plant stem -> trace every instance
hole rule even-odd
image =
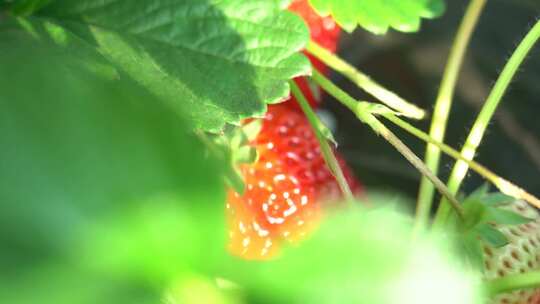
[[[538,21],[528,33],[516,49],[504,68],[487,99],[471,130],[467,139],[461,151],[462,156],[469,160],[473,159],[477,149],[482,139],[486,129],[501,100],[516,72],[534,45],[540,38],[540,21]],[[468,170],[468,164],[463,161],[458,161],[454,166],[448,182],[448,188],[455,194],[458,190]],[[435,224],[442,225],[448,217],[450,209],[443,198],[435,218]]]
[[[417,119],[422,119],[425,115],[425,111],[413,104],[403,99],[396,94],[383,87],[371,79],[370,77],[356,69],[356,68],[316,43],[310,40],[306,49],[313,55],[330,67],[345,76],[359,87],[375,97],[382,102],[392,108],[401,113],[402,115]]]
[[[470,168],[494,184],[500,191],[517,199],[522,199],[526,201],[530,204],[540,209],[540,200],[531,194],[507,180],[499,176],[484,166],[472,160],[467,159],[457,151],[449,146],[432,138],[426,133],[418,129],[407,122],[390,113],[386,113],[381,115],[390,121],[416,137],[428,143],[435,145],[443,152],[457,160],[465,161]]]
[[[312,77],[325,91],[334,97],[353,112],[363,122],[370,126],[376,133],[380,135],[386,140],[412,164],[422,175],[427,177],[435,186],[443,196],[447,197],[452,206],[460,217],[463,217],[463,209],[455,197],[450,193],[446,187],[424,164],[400,139],[382,124],[369,110],[369,103],[361,103],[357,101],[352,97],[335,85],[323,75],[314,70]]]
[[[540,287],[540,270],[531,272],[516,274],[498,278],[485,282],[484,285],[489,296],[494,296],[498,294],[503,293],[509,292],[521,289],[525,289],[529,288]]]
[[[445,135],[447,123],[459,72],[461,68],[466,50],[483,8],[487,0],[472,0],[469,5],[459,28],[450,53],[441,84],[435,105],[432,121],[429,134],[436,141],[443,142]],[[434,187],[424,176],[421,181],[418,195],[414,231],[417,233],[425,229],[428,222],[434,196]],[[425,162],[428,168],[435,174],[438,172],[441,152],[437,146],[432,144],[428,144],[426,149]]]
[[[290,81],[291,91],[307,118],[315,134],[321,148],[321,152],[329,169],[336,179],[341,190],[345,198],[348,202],[354,202],[354,197],[350,188],[335,156],[332,149],[329,144],[327,139],[323,133],[322,128],[326,128],[309,105],[303,94],[294,81]]]

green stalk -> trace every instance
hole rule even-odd
[[[487,0],[472,0],[469,5],[460,26],[453,44],[443,77],[435,106],[429,134],[436,141],[443,142],[445,136],[447,123],[458,77],[466,50],[483,8]],[[414,230],[417,232],[424,230],[428,222],[434,196],[434,186],[424,177],[421,181],[418,196]],[[427,166],[434,174],[438,173],[441,152],[438,147],[432,144],[428,144],[426,149],[425,162]]]
[[[488,295],[491,297],[501,293],[511,292],[516,290],[540,287],[540,270],[531,272],[516,274],[498,278],[485,282],[484,285]]]
[[[482,139],[488,125],[510,83],[522,63],[534,45],[540,38],[540,21],[538,21],[532,29],[528,33],[519,45],[504,68],[475,122],[461,151],[461,155],[469,160],[473,159],[477,149]],[[458,161],[454,166],[448,182],[448,187],[453,194],[457,192],[468,170],[468,164],[463,161]],[[450,213],[450,209],[444,198],[442,200],[436,215],[434,224],[440,227],[447,219]],[[506,193],[511,192],[516,189],[505,189],[503,186],[502,192]]]
[[[472,169],[480,175],[495,185],[500,191],[512,196],[517,199],[523,199],[535,207],[540,208],[540,200],[528,192],[507,180],[499,176],[484,166],[472,160],[468,159],[451,147],[441,142],[435,140],[426,133],[420,130],[391,113],[385,113],[381,115],[414,136],[426,142],[437,146],[441,151],[455,159],[463,161]],[[511,188],[511,192],[507,190]]]
[[[341,190],[345,198],[348,202],[354,202],[354,197],[350,188],[335,156],[332,149],[329,144],[327,138],[323,133],[326,133],[322,130],[327,130],[323,123],[320,120],[309,105],[303,94],[294,81],[290,81],[291,91],[307,118],[315,134],[321,148],[321,152],[329,169],[336,179]]]
[[[424,164],[400,139],[382,124],[370,111],[374,108],[368,103],[363,103],[359,102],[335,85],[323,75],[314,70],[312,78],[327,92],[347,107],[364,123],[370,126],[374,131],[385,139],[413,165],[422,175],[427,177],[435,186],[444,197],[447,197],[452,206],[460,217],[463,217],[463,210],[460,204],[454,196],[450,193],[446,187]]]
[[[379,100],[390,107],[401,113],[402,115],[417,119],[422,119],[425,115],[425,111],[413,104],[403,99],[396,94],[388,90],[370,78],[370,77],[356,69],[356,68],[316,43],[312,41],[310,41],[306,49],[313,55],[330,67],[345,76],[359,87]]]

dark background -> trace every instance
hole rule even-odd
[[[387,36],[376,36],[359,29],[353,34],[343,34],[339,52],[341,56],[380,83],[412,102],[431,112],[451,45],[468,2],[461,0],[447,1],[447,10],[441,18],[424,21],[420,32],[415,34],[407,34],[391,31]],[[487,3],[471,42],[459,80],[447,131],[446,143],[459,150],[474,120],[504,65],[521,39],[540,16],[540,1],[528,0],[515,1],[507,0],[492,0]],[[539,115],[540,97],[540,45],[537,45],[521,68],[502,101],[479,150],[476,160],[498,174],[521,186],[536,196],[540,196],[540,119]],[[411,197],[416,198],[420,177],[419,173],[388,144],[365,126],[361,125],[353,115],[335,101],[328,100],[325,104],[339,118],[336,134],[340,150],[368,189],[382,189],[402,192]],[[355,97],[374,102],[374,97],[365,94],[344,78],[334,74],[333,79]],[[423,159],[425,145],[415,138],[386,123]],[[485,182],[475,172],[470,172],[462,188],[467,193]],[[451,158],[444,156],[441,163],[440,174],[445,182],[454,164]],[[412,123],[424,130],[429,130],[429,120]]]

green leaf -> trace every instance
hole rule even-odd
[[[486,205],[496,207],[513,203],[515,200],[515,198],[511,196],[506,195],[502,193],[492,193],[482,197],[482,202]]]
[[[238,123],[241,119],[262,115],[266,110],[266,104],[281,101],[289,95],[288,80],[297,76],[310,74],[310,63],[300,52],[310,38],[304,23],[294,14],[283,11],[283,1],[273,0],[225,0],[221,1],[199,0],[163,0],[149,1],[115,0],[104,1],[90,0],[56,0],[36,13],[32,18],[36,23],[51,22],[64,28],[67,42],[81,48],[90,47],[95,48],[117,68],[166,102],[172,110],[186,113],[195,126],[210,131],[218,131],[227,123]]]
[[[528,223],[532,221],[532,219],[523,216],[515,212],[508,210],[497,208],[488,208],[484,216],[484,221],[504,225],[520,225]]]
[[[493,247],[497,248],[502,247],[508,244],[508,241],[505,235],[497,229],[492,226],[488,224],[479,225],[474,229],[483,240],[488,244]]]
[[[460,247],[457,247],[462,250],[460,253],[464,254],[469,263],[476,269],[482,271],[484,268],[484,253],[482,247],[482,243],[479,238],[477,233],[472,232],[468,232],[463,235],[461,240]]]
[[[488,193],[488,186],[484,185],[476,190],[465,199],[463,205],[465,213],[465,221],[464,230],[469,230],[474,227],[479,225],[488,223],[502,225],[519,225],[528,223],[532,220],[512,211],[502,208],[514,202],[516,199],[501,193]]]
[[[77,66],[78,59],[63,49],[51,46],[45,42],[38,42],[27,32],[0,27],[0,163],[0,241],[2,245],[0,252],[0,294],[13,290],[10,303],[98,303],[118,299],[126,303],[155,303],[162,295],[156,284],[188,271],[210,271],[225,254],[223,212],[224,191],[220,177],[220,167],[211,159],[205,158],[203,146],[189,133],[190,128],[180,116],[172,112],[149,93],[129,81],[103,79]],[[154,300],[146,301],[148,295]]]
[[[489,184],[485,183],[483,185],[479,187],[468,196],[470,198],[481,198],[486,197],[489,193]]]
[[[371,32],[377,34],[384,34],[391,28],[404,32],[416,32],[420,29],[421,18],[434,18],[440,16],[444,11],[445,7],[444,0],[371,0],[367,1],[349,0],[310,0],[310,2],[317,11],[324,15],[331,14],[338,24],[347,31],[351,32],[359,25]]]
[[[36,11],[40,9],[53,0],[16,0],[12,5],[11,7],[11,11],[16,15],[20,16],[24,16],[29,15]]]
[[[499,193],[488,193],[489,188],[485,185],[476,190],[464,200],[463,207],[465,215],[464,224],[459,226],[460,230],[457,239],[458,248],[462,248],[462,251],[473,266],[478,269],[483,269],[484,266],[483,261],[482,240],[491,246],[497,248],[507,245],[508,241],[505,235],[496,228],[502,225],[518,225],[526,223],[532,220],[508,210],[502,208],[515,199],[507,200],[510,198]]]
[[[7,18],[0,23],[0,30],[8,31],[25,31],[34,38],[42,43],[55,44],[62,47],[64,52],[70,58],[64,64],[73,66],[78,68],[82,68],[103,78],[113,80],[120,78],[118,70],[114,67],[100,54],[83,40],[73,35],[60,26],[49,21],[41,21],[30,18]],[[55,51],[59,52],[62,50],[58,49]],[[33,43],[36,44],[39,42],[35,41]],[[32,43],[30,40],[26,43]]]
[[[485,222],[485,215],[487,208],[482,203],[475,200],[468,199],[463,203],[464,217],[464,224],[461,228],[466,231],[471,229],[480,224]]]

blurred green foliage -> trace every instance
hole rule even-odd
[[[87,72],[70,54],[24,32],[8,27],[0,31],[0,181],[0,269],[0,293],[3,303],[92,303],[123,299],[127,302],[157,302],[161,297],[161,284],[184,271],[209,271],[223,253],[223,209],[224,193],[218,164],[205,157],[204,148],[189,132],[184,120],[142,89],[126,81],[101,79]]]
[[[246,262],[230,263],[229,276],[247,288],[249,303],[421,303],[479,303],[478,283],[476,273],[468,273],[450,254],[450,249],[442,245],[441,240],[422,238],[411,242],[411,219],[389,206],[375,209],[351,208],[344,212],[339,211],[329,216],[314,236],[299,247],[288,248],[282,257],[274,261],[259,264]]]
[[[223,165],[207,156],[204,146],[189,132],[192,128],[183,117],[141,87],[120,74],[101,73],[100,62],[89,59],[69,48],[61,48],[40,31],[24,31],[18,26],[2,24],[0,34],[0,303],[71,303],[299,303],[478,303],[476,275],[465,272],[440,242],[429,239],[410,240],[410,218],[388,207],[371,210],[348,208],[330,214],[317,233],[300,246],[286,249],[281,258],[266,262],[243,261],[228,255],[225,250]]]
[[[424,241],[410,242],[410,218],[388,207],[368,211],[359,208],[331,214],[314,237],[298,247],[288,248],[280,259],[266,262],[243,261],[227,255],[223,241],[225,235],[223,222],[224,192],[221,183],[221,168],[206,156],[203,148],[187,129],[181,118],[136,85],[120,80],[104,80],[78,67],[68,54],[45,43],[37,43],[22,33],[9,31],[0,34],[2,52],[0,70],[1,97],[0,136],[1,185],[0,236],[2,247],[1,255],[0,300],[5,303],[207,303],[379,303],[475,303],[475,282],[437,245]],[[232,281],[237,287],[223,288],[216,284],[216,277]]]

